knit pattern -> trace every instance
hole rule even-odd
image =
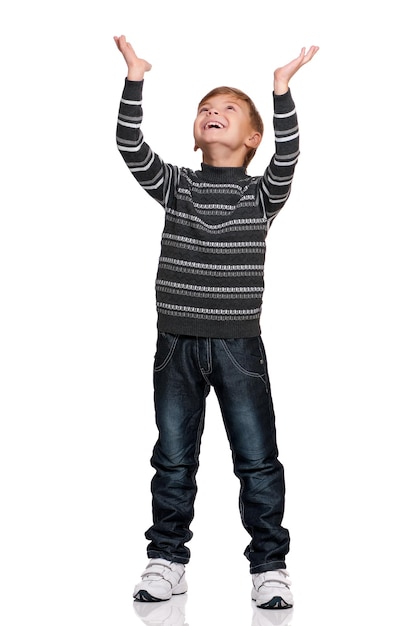
[[[290,91],[280,96],[273,95],[274,111],[275,153],[262,176],[249,176],[243,167],[214,167],[203,163],[198,171],[165,163],[145,142],[141,128],[143,81],[130,81],[126,79],[119,110],[117,129],[117,146],[130,171],[145,191],[165,209],[165,218],[156,283],[156,302],[158,317],[158,329],[162,332],[205,337],[236,338],[260,335],[260,320],[264,287],[264,267],[266,248],[266,237],[271,224],[289,197],[293,176],[299,153],[299,136],[296,112]]]

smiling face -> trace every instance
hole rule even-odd
[[[230,166],[247,166],[261,140],[263,129],[261,118],[248,96],[236,89],[223,87],[215,89],[205,96],[198,107],[198,112],[194,124],[195,149],[201,148],[203,155],[203,161],[208,164]]]

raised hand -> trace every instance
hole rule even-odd
[[[145,60],[138,57],[137,56],[131,44],[127,42],[125,36],[121,35],[122,36],[114,36],[114,40],[119,50],[122,54],[126,62],[128,69],[127,79],[136,81],[143,80],[145,72],[150,71],[153,66]]]
[[[284,94],[288,89],[289,81],[298,70],[304,65],[310,61],[319,50],[319,46],[311,46],[306,54],[306,47],[303,47],[298,57],[282,67],[277,68],[274,72],[274,90],[276,94]]]

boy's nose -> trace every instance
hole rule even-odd
[[[210,110],[209,108],[208,114],[211,115],[218,115],[218,111],[215,109],[211,108]]]

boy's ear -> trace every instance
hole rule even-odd
[[[262,138],[262,134],[256,131],[253,131],[250,135],[247,140],[247,147],[255,149],[260,145]]]

